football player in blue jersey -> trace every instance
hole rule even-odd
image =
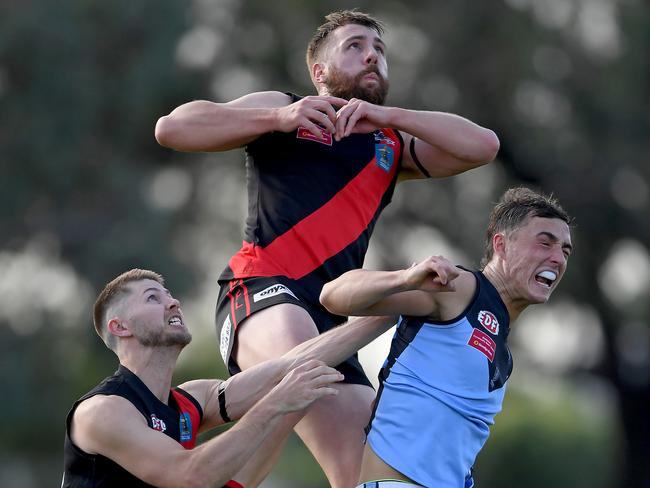
[[[474,486],[471,470],[477,455],[487,439],[496,414],[500,411],[507,381],[513,365],[507,342],[510,326],[527,306],[546,302],[563,277],[571,251],[570,218],[555,199],[523,187],[507,190],[492,212],[486,236],[486,246],[481,270],[472,271],[454,266],[442,256],[433,256],[409,268],[396,271],[353,270],[325,285],[320,300],[333,313],[351,315],[400,314],[389,354],[380,373],[380,387],[368,433],[361,470],[360,487],[382,488],[415,486],[453,488]]]

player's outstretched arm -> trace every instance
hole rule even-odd
[[[230,420],[237,420],[254,404],[284,377],[290,371],[304,364],[311,362],[336,366],[386,331],[396,322],[396,318],[391,316],[355,317],[344,324],[299,345],[278,358],[265,361],[234,375],[226,381],[201,379],[183,383],[180,387],[195,397],[204,408],[204,417],[200,431],[208,430],[222,424],[227,421],[224,416]]]
[[[396,317],[390,316],[373,316],[369,317],[355,317],[350,319],[345,323],[322,334],[298,345],[285,354],[282,358],[290,360],[292,364],[296,364],[315,359],[322,361],[331,366],[339,364],[376,338],[391,328],[396,323]]]
[[[111,459],[128,471],[151,485],[163,487],[189,487],[222,486],[239,471],[285,414],[304,409],[320,398],[338,393],[330,384],[341,379],[340,373],[320,363],[312,362],[293,370],[228,431],[191,450],[187,450],[166,435],[148,427],[144,418],[130,402],[118,396],[97,396],[83,402],[77,409],[73,417],[72,440],[79,447],[90,454],[100,454]]]
[[[229,421],[239,420],[256,403],[274,387],[293,369],[307,361],[296,362],[288,358],[281,357],[265,361],[232,376],[227,380],[202,379],[189,381],[179,386],[193,396],[203,406],[204,414],[200,432],[206,431]],[[322,361],[317,365],[325,365]]]
[[[306,97],[292,104],[289,95],[279,92],[270,91],[249,94],[227,103],[216,103],[202,100],[189,102],[180,106],[158,120],[155,129],[156,140],[163,146],[182,151],[223,151],[243,146],[264,134],[275,131],[290,132],[300,126],[304,126],[316,135],[320,134],[317,124],[328,130],[333,130],[336,116],[334,106],[339,107],[348,102],[339,98],[326,96]]]
[[[434,314],[438,307],[438,292],[453,292],[455,288],[454,280],[460,275],[458,269],[442,256],[432,256],[408,268],[395,271],[374,271],[359,269],[347,272],[324,286],[320,296],[320,301],[330,312],[343,315],[396,315],[403,314],[421,316],[428,316]]]

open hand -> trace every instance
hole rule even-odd
[[[343,380],[343,375],[336,370],[317,360],[309,360],[288,373],[279,384],[274,387],[269,394],[277,400],[281,410],[285,412],[297,411],[306,408],[319,399],[325,396],[338,394],[338,390],[329,386],[333,383]]]

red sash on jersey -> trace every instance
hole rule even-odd
[[[178,406],[181,417],[181,435],[180,444],[186,449],[191,449],[195,447],[198,433],[198,429],[201,422],[201,416],[194,403],[186,396],[181,392],[174,389],[171,392]],[[185,428],[191,436],[188,440],[183,440],[182,437]],[[185,425],[187,420],[189,416],[189,425]]]

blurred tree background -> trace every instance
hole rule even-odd
[[[477,486],[494,488],[529,487],[650,488],[650,324],[649,188],[650,6],[642,0],[500,0],[315,2],[283,0],[93,1],[3,0],[0,4],[0,166],[4,190],[0,200],[0,379],[3,392],[0,450],[0,485],[15,487],[57,486],[60,480],[65,415],[74,400],[115,369],[115,358],[93,334],[90,307],[104,282],[133,266],[159,270],[183,303],[196,339],[182,355],[176,380],[224,375],[212,326],[217,275],[240,243],[246,208],[242,151],[219,154],[181,154],[158,147],[152,133],[157,118],[192,98],[225,101],[258,89],[313,93],[303,56],[307,40],[326,12],[355,6],[386,21],[391,87],[388,105],[456,112],[497,131],[503,144],[496,163],[451,179],[403,184],[378,226],[365,266],[396,269],[432,253],[442,253],[467,266],[478,265],[489,208],[505,188],[522,183],[554,193],[575,218],[574,251],[564,282],[547,306],[527,310],[513,330],[511,342],[516,363],[504,409],[476,466]],[[303,446],[294,438],[265,487],[325,487],[326,481]],[[386,350],[385,337],[362,354],[372,375]]]

